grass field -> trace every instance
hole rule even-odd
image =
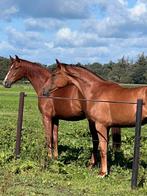
[[[59,157],[58,161],[48,160],[45,146],[44,131],[40,114],[37,107],[37,99],[28,95],[36,95],[30,85],[15,85],[10,89],[6,89],[0,86],[0,195],[22,196],[45,195],[53,196],[80,195],[88,196],[93,195],[99,195],[120,196],[133,195],[140,196],[147,195],[147,128],[145,125],[142,129],[141,152],[138,183],[140,187],[136,190],[131,190],[130,185],[131,183],[133,151],[134,145],[134,129],[123,129],[122,134],[122,147],[120,152],[116,154],[112,151],[111,137],[108,150],[109,176],[103,179],[98,178],[98,168],[96,167],[90,171],[87,167],[87,164],[91,154],[92,146],[91,138],[86,120],[77,122],[72,122],[60,121],[59,138]],[[23,136],[21,150],[21,158],[15,161],[13,154],[14,154],[16,131],[17,113],[19,94],[20,90],[26,92],[28,96],[25,99],[24,117],[23,126]]]

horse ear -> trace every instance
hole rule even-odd
[[[58,59],[56,59],[57,67],[59,69],[65,72],[66,71],[65,68],[64,64],[60,63]]]
[[[14,61],[14,58],[10,56],[9,55],[11,62]]]
[[[15,56],[17,61],[20,62],[20,60],[18,56],[16,54]]]
[[[56,59],[57,67],[58,69],[62,69],[62,64],[58,61],[60,60]]]
[[[56,60],[57,65],[61,64],[60,63],[58,59],[56,59]]]

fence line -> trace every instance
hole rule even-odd
[[[121,101],[123,100],[117,101],[104,100],[92,99],[76,98],[61,97],[55,96],[43,96],[43,95],[41,96],[25,94],[26,97],[37,98],[49,99],[62,100],[69,100],[82,101],[87,102],[85,101],[92,102],[106,103],[117,104],[137,104],[137,99],[136,102],[132,101]],[[0,96],[7,96],[9,95],[17,97],[16,96],[16,94],[14,94],[8,93],[10,94],[0,94]]]

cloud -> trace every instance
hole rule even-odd
[[[9,27],[6,30],[6,31],[8,38],[9,43],[14,46],[20,49],[26,48],[31,49],[32,49],[32,50],[41,46],[42,44],[42,39],[39,33],[35,32],[37,33],[31,32],[23,32],[17,31],[15,28]]]
[[[15,55],[18,51],[16,53],[16,48],[7,41],[0,41],[0,56],[2,56],[8,58],[10,57],[8,56],[13,54],[12,53]]]
[[[142,17],[143,15],[147,15],[147,3],[141,2],[142,1],[137,1],[136,5],[129,10],[130,13],[132,18],[136,17],[135,18],[135,19],[139,17]]]
[[[54,59],[58,57],[63,61],[76,63],[77,62],[91,62],[95,61],[106,62],[110,60],[116,60],[124,55],[134,55],[143,51],[147,52],[146,44],[147,42],[147,4],[146,0],[134,0],[130,1],[126,0],[81,0],[83,1],[75,0],[56,0],[52,1],[46,0],[36,0],[38,1],[30,0],[29,2],[22,0],[6,0],[0,2],[1,11],[0,15],[1,25],[1,39],[3,40],[0,44],[0,50],[3,54],[2,49],[5,53],[12,52],[13,55],[17,53],[21,56],[28,59],[45,63],[50,59],[50,62],[54,62]]]
[[[29,0],[29,4],[27,1],[21,0],[7,0],[0,2],[1,11],[0,18],[1,19],[5,20],[5,16],[6,17],[10,19],[12,15],[16,17],[27,18],[54,18],[62,20],[67,19],[82,19],[89,18],[92,14],[90,9],[95,6],[98,5],[102,5],[100,6],[106,5],[107,1],[108,0],[90,0],[92,1],[86,0],[81,0],[83,1],[75,0],[56,0],[52,1],[46,0],[39,0],[35,1],[33,0]]]
[[[143,49],[147,49],[147,37],[143,36],[139,38],[132,38],[134,37],[130,38],[129,38],[125,40],[123,40],[122,44],[121,44],[123,48],[127,48],[129,45],[129,48],[135,49],[138,48],[141,50]]]
[[[90,47],[70,48],[56,47],[58,48],[54,48],[50,49],[51,48],[46,48],[45,55],[46,56],[48,57],[48,61],[54,63],[56,58],[57,58],[63,62],[67,63],[71,63],[75,64],[79,62],[80,62],[83,64],[91,63],[94,62],[98,61],[101,62],[105,62],[105,60],[104,56],[107,56],[109,53],[109,49],[106,47],[100,47],[96,48]],[[47,56],[46,54],[47,52]]]
[[[44,0],[37,0],[37,2],[33,0],[29,0],[29,4],[27,1],[21,0],[6,0],[5,3],[0,3],[0,5],[3,5],[2,13],[2,17],[5,13],[5,11],[10,18],[12,13],[16,15],[16,16],[23,17],[43,18],[47,18],[71,19],[76,19],[87,18],[89,15],[90,14],[88,5],[89,5],[88,1],[86,0],[81,1],[75,0],[56,0],[52,1]]]
[[[24,23],[26,30],[33,31],[42,31],[47,30],[52,31],[56,30],[60,28],[61,28],[64,24],[65,23],[57,19],[52,19],[44,18],[42,19],[38,18],[40,19],[32,18],[28,18],[24,20]]]
[[[126,0],[118,0],[118,2],[122,4],[123,6],[126,5],[124,6],[128,5],[128,1]]]
[[[138,17],[142,15],[147,11],[146,6],[144,3],[141,3],[135,6],[135,7],[131,9],[131,12],[132,16],[136,17],[137,16]]]
[[[54,43],[54,47],[65,47],[70,48],[75,47],[97,47],[101,46],[108,45],[107,41],[105,39],[98,37],[98,35],[94,33],[90,32],[91,33],[78,31],[73,31],[69,28],[68,27],[64,27],[64,28],[59,29],[57,33],[56,34]]]
[[[9,45],[11,44],[5,41],[1,41],[0,44],[0,51],[2,52],[4,50],[13,50],[14,49],[12,45]]]
[[[13,2],[9,0],[5,0],[7,1],[1,1],[0,4],[1,11],[0,14],[0,20],[11,20],[11,18],[12,16],[17,14],[19,10],[18,11],[17,6],[16,8],[14,4],[13,6]]]
[[[126,38],[134,36],[138,37],[146,34],[147,32],[147,19],[146,21],[147,15],[147,4],[142,1],[137,1],[130,9],[128,3],[125,1],[113,1],[113,5],[111,0],[110,2],[104,3],[102,5],[104,14],[103,18],[99,20],[96,18],[90,18],[84,21],[83,20],[82,26],[85,31],[98,33],[99,37],[112,38],[122,38],[126,39]]]

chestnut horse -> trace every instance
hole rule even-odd
[[[68,120],[72,121],[86,119],[85,114],[83,108],[84,103],[78,100],[79,98],[83,98],[77,87],[73,85],[69,85],[65,88],[59,89],[52,93],[52,97],[64,97],[78,99],[76,100],[64,100],[53,99],[42,97],[43,86],[46,82],[51,76],[51,72],[46,68],[38,64],[34,63],[21,59],[17,55],[15,59],[10,56],[10,67],[6,76],[3,82],[3,85],[8,88],[14,83],[20,79],[24,77],[30,81],[36,92],[38,97],[38,106],[41,113],[43,122],[45,129],[45,133],[46,141],[48,149],[48,156],[52,159],[52,152],[56,160],[58,156],[58,127],[59,119]],[[96,158],[98,142],[98,139],[94,123],[89,120],[89,125],[92,136],[93,146],[93,151],[91,159],[91,166],[96,164],[97,161]],[[113,141],[114,147],[120,147],[121,138],[120,137],[120,129],[118,128],[112,130]],[[52,151],[54,147],[54,151]]]
[[[46,84],[45,92],[50,92],[54,89],[60,88],[70,84],[76,85],[80,91],[87,100],[85,103],[85,108],[84,110],[87,118],[92,120],[95,124],[98,135],[101,159],[101,166],[99,176],[103,177],[107,175],[107,145],[108,141],[107,136],[107,132],[111,126],[121,126],[126,127],[135,125],[136,113],[136,107],[137,99],[143,99],[144,105],[143,104],[142,119],[143,123],[147,117],[147,87],[125,88],[113,82],[105,80],[88,70],[84,67],[71,65],[61,64],[58,60],[57,62],[58,66],[52,74],[52,75]],[[132,102],[135,104],[129,104],[128,102]],[[98,100],[104,101],[100,103]],[[113,103],[117,101],[119,103]],[[121,102],[127,102],[126,104]]]

